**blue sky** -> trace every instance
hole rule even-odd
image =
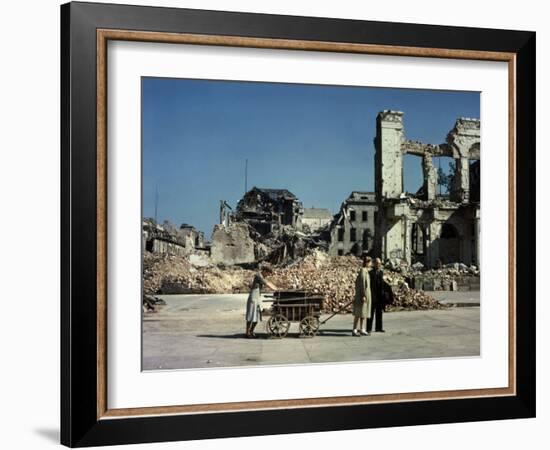
[[[248,158],[248,187],[285,188],[296,194],[306,207],[322,207],[337,212],[342,201],[354,190],[374,191],[374,152],[375,120],[378,112],[387,109],[403,111],[407,138],[435,144],[442,142],[458,117],[480,118],[480,100],[478,92],[445,91],[268,83],[152,78],[142,78],[142,137],[143,217],[154,217],[155,190],[158,189],[158,221],[167,219],[179,226],[183,222],[192,224],[209,236],[218,220],[219,200],[224,199],[233,207],[244,193],[244,166]],[[421,186],[420,158],[408,155],[405,159],[405,189],[413,193]],[[448,161],[444,161],[441,166],[446,168]]]

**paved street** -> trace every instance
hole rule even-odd
[[[143,328],[143,369],[175,369],[256,365],[292,364],[374,360],[472,356],[479,355],[480,308],[476,306],[451,308],[446,310],[393,312],[384,314],[384,327],[387,333],[373,333],[367,337],[351,337],[352,315],[337,315],[321,327],[318,335],[312,338],[298,338],[298,323],[292,323],[288,337],[281,339],[269,339],[265,332],[266,321],[259,323],[256,329],[259,339],[244,339],[244,313],[247,294],[234,294],[229,295],[174,295],[160,296],[168,303],[156,313],[144,313]],[[475,303],[476,296],[479,304],[479,292],[438,293],[438,299],[442,301],[442,294],[451,294],[451,303]]]
[[[480,295],[479,291],[432,291],[428,293],[434,298],[444,304],[450,305],[463,306],[480,306]]]

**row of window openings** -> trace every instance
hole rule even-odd
[[[356,212],[355,210],[351,210],[349,211],[350,215],[350,222],[356,221]],[[364,222],[368,221],[368,211],[362,211],[362,221]]]
[[[357,241],[357,229],[355,228],[350,228],[350,241],[353,242]],[[338,228],[338,241],[343,243],[345,234],[345,229],[343,228]]]

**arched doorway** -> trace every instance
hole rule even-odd
[[[439,256],[443,264],[453,263],[461,261],[460,256],[460,236],[455,226],[449,223],[442,224],[439,242]]]

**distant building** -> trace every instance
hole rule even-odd
[[[179,230],[168,222],[163,225],[158,224],[152,219],[144,219],[142,223],[142,244],[144,250],[152,253],[178,255],[179,256],[185,256],[205,247],[204,234],[188,224],[182,224]]]
[[[180,225],[180,228],[177,233],[179,237],[183,238],[189,247],[200,248],[205,248],[205,243],[204,234],[202,231],[198,231],[194,226],[184,223]]]
[[[339,213],[335,216],[333,221],[330,226],[330,236],[329,253],[331,256],[352,254],[359,255],[363,252],[370,252],[373,246],[375,227],[375,216],[377,209],[375,194],[371,192],[353,191],[347,199],[342,204]]]
[[[254,187],[248,191],[238,203],[236,207],[235,218],[236,221],[245,221],[259,233],[265,235],[277,230],[282,226],[291,226],[299,230],[301,229],[301,219],[303,212],[303,208],[302,204],[294,194],[285,189],[270,189]]]
[[[333,215],[328,209],[316,208],[304,208],[304,210],[301,221],[303,226],[307,226],[312,233],[318,230],[331,223],[333,219]]]
[[[162,226],[151,219],[144,219],[142,223],[142,244],[145,251],[158,254],[168,254],[182,256],[188,255],[189,251],[186,247],[185,241],[169,231]]]

